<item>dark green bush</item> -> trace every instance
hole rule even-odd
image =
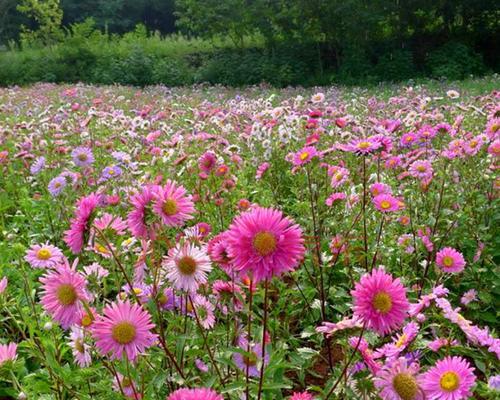
[[[485,72],[485,67],[481,56],[473,51],[471,48],[462,43],[450,42],[430,53],[427,62],[427,66],[432,77],[437,78],[446,78],[454,80],[462,79],[470,75],[478,75]]]
[[[418,75],[413,61],[413,57],[411,52],[407,50],[396,50],[391,52],[383,54],[379,59],[374,69],[377,79],[383,81],[401,81],[413,78]]]

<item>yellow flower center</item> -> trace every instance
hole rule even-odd
[[[84,327],[87,327],[91,325],[93,321],[92,317],[90,315],[86,314],[82,317],[81,321],[81,325]]]
[[[300,157],[301,162],[302,161],[306,160],[309,156],[309,153],[308,152],[305,152],[301,153],[299,159]]]
[[[132,386],[132,381],[127,377],[123,377],[121,382],[121,386],[124,388],[128,388]]]
[[[261,256],[266,256],[274,252],[276,248],[277,242],[275,236],[270,232],[263,231],[258,233],[254,236],[253,242],[253,246],[256,252]]]
[[[442,261],[444,266],[449,267],[451,267],[453,264],[453,258],[450,256],[445,256]]]
[[[136,335],[136,330],[135,326],[131,323],[127,321],[123,321],[116,324],[112,329],[112,338],[120,344],[125,345],[131,343],[135,339]]]
[[[115,171],[113,169],[109,169],[111,170],[108,170],[108,174],[110,175],[114,175]]]
[[[390,202],[386,200],[383,200],[380,204],[382,209],[389,209],[391,206]]]
[[[177,261],[177,266],[180,272],[184,275],[192,275],[195,273],[197,265],[196,260],[189,256],[185,256],[181,258]]]
[[[383,314],[385,314],[389,312],[392,308],[392,301],[390,296],[385,292],[381,291],[376,294],[373,299],[372,302],[373,307],[378,311]]]
[[[162,211],[168,216],[171,216],[176,214],[178,210],[178,206],[176,201],[172,199],[167,199],[164,203],[162,207]]]
[[[143,291],[141,288],[133,288],[133,293],[134,291],[135,295],[142,295]]]
[[[401,336],[396,343],[396,347],[398,347],[398,348],[404,345],[407,338],[407,335],[406,334],[402,334]]]
[[[478,144],[478,142],[474,140],[475,141],[471,141],[470,143],[470,147],[472,148],[475,148]]]
[[[500,129],[500,125],[496,124],[493,124],[491,128],[491,130],[494,134],[495,133]]]
[[[456,390],[459,386],[460,381],[458,376],[455,372],[451,371],[448,371],[441,376],[440,383],[440,387],[444,390],[450,392]]]
[[[46,248],[41,248],[37,253],[37,258],[40,260],[49,260],[52,255],[50,250]]]
[[[407,142],[411,142],[413,139],[413,137],[409,136],[405,139]]]
[[[158,298],[158,300],[159,304],[164,305],[168,302],[168,298],[163,292]]]
[[[57,292],[56,293],[59,303],[65,306],[73,305],[76,301],[78,297],[78,296],[74,287],[70,284],[62,284],[57,288]]]
[[[80,353],[84,353],[85,351],[84,344],[82,339],[77,339],[75,342],[75,349]]]
[[[334,177],[335,181],[339,182],[340,181],[342,180],[343,176],[343,174],[339,172],[337,173],[336,173]]]
[[[420,164],[417,168],[416,167],[417,171],[421,172],[425,172],[426,170],[425,166],[421,165]]]
[[[96,244],[95,249],[100,253],[108,254],[109,252],[107,248],[100,244]]]
[[[368,149],[370,146],[370,142],[365,141],[358,143],[358,148],[363,149]]]
[[[77,157],[79,161],[82,161],[83,162],[87,160],[88,158],[87,154],[83,153],[80,153]]]
[[[399,396],[402,400],[413,400],[417,397],[418,391],[418,386],[416,381],[414,377],[407,373],[397,373],[394,377],[392,382],[394,389]]]

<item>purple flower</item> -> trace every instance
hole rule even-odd
[[[48,189],[51,194],[51,195],[55,197],[59,195],[65,187],[67,183],[65,179],[63,177],[59,176],[55,178],[54,178],[49,182]]]
[[[41,171],[45,166],[45,157],[41,156],[42,157],[38,157],[31,166],[30,169],[30,171],[32,175],[36,175],[41,172]]]
[[[77,148],[73,150],[71,154],[73,161],[77,166],[82,167],[90,166],[94,161],[94,157],[91,150],[89,148],[85,147],[77,147]]]

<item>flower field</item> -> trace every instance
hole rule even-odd
[[[500,346],[498,316],[500,301],[499,236],[500,96],[496,77],[462,86],[433,85],[387,86],[374,90],[354,88],[276,89],[257,87],[230,90],[222,87],[145,88],[39,85],[0,89],[0,399],[135,399],[188,400],[256,399],[278,400],[347,399],[422,400],[498,399],[500,395]]]

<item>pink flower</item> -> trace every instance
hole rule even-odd
[[[294,392],[290,398],[290,400],[314,400],[314,396],[306,391],[304,392]]]
[[[433,174],[433,171],[431,162],[427,160],[418,160],[413,162],[410,166],[408,170],[411,176],[418,178],[422,180],[427,180],[431,178]]]
[[[95,209],[99,204],[100,196],[92,192],[91,194],[78,200],[76,206],[76,210],[74,218],[71,221],[71,226],[69,230],[65,231],[64,236],[64,240],[74,254],[80,253],[83,247],[85,236],[90,227],[90,219]]]
[[[138,355],[153,345],[156,340],[156,335],[149,331],[155,327],[151,320],[151,316],[140,305],[132,304],[127,300],[126,302],[116,302],[106,306],[103,311],[103,315],[99,315],[92,326],[92,333],[97,347],[100,351],[102,355],[110,354],[111,359],[120,359],[124,353],[130,361],[134,361]]]
[[[199,322],[202,327],[207,330],[213,328],[215,324],[215,319],[214,312],[215,308],[211,302],[205,297],[200,295],[196,295],[192,300],[192,304],[196,313]]]
[[[373,200],[376,209],[380,211],[385,213],[390,212],[394,212],[399,210],[401,202],[390,194],[381,194],[374,197]]]
[[[8,283],[8,279],[7,277],[3,277],[0,281],[0,295],[4,293],[7,287]]]
[[[151,222],[151,208],[154,198],[155,191],[158,190],[159,186],[151,185],[142,187],[142,192],[132,195],[130,201],[134,209],[128,214],[127,220],[129,229],[134,236],[138,238],[145,238],[154,240],[156,236],[155,232],[159,224]]]
[[[162,263],[165,273],[165,277],[179,290],[184,290],[188,292],[195,292],[199,285],[207,282],[207,274],[212,270],[210,260],[205,251],[192,244],[187,243],[183,245],[179,244],[174,248],[170,249],[167,256]]]
[[[475,301],[477,298],[477,292],[475,289],[471,289],[466,292],[463,295],[461,299],[461,303],[465,305],[467,305],[473,301]]]
[[[474,370],[467,361],[460,357],[446,357],[440,360],[428,371],[423,376],[422,387],[425,391],[428,400],[456,400],[467,399],[472,394],[470,389],[474,385],[476,378],[473,372]]]
[[[136,400],[141,400],[142,396],[138,387],[136,383],[128,378],[117,372],[117,376],[114,377],[113,382],[113,389],[120,394],[122,391],[126,398]]]
[[[207,151],[199,158],[198,163],[200,170],[207,174],[209,174],[215,167],[217,163],[217,159],[216,155],[212,152],[211,151]]]
[[[373,184],[372,184],[369,189],[372,196],[377,196],[383,194],[387,194],[391,195],[392,191],[390,186],[383,183],[377,182]]]
[[[91,363],[90,346],[85,343],[85,339],[84,330],[76,325],[71,328],[70,341],[69,345],[72,349],[73,355],[77,363],[81,367],[88,367]]]
[[[336,202],[339,202],[346,199],[347,197],[347,195],[345,193],[341,192],[331,194],[325,201],[325,204],[330,207]]]
[[[271,208],[256,207],[235,218],[227,234],[228,252],[237,270],[244,273],[251,272],[253,279],[257,282],[294,269],[303,258],[305,250],[303,245],[302,230],[291,219],[283,216],[282,212]]]
[[[54,268],[61,263],[64,257],[62,251],[58,248],[48,244],[42,245],[34,245],[28,250],[26,256],[23,258],[34,268]]]
[[[124,235],[127,228],[127,224],[122,218],[118,216],[114,216],[108,213],[104,213],[101,217],[97,218],[93,221],[93,226],[104,232],[107,238],[109,238],[109,234],[120,235],[118,236]]]
[[[263,176],[265,172],[269,169],[270,165],[268,162],[263,162],[265,163],[260,164],[257,169],[255,179],[258,180],[262,179]]]
[[[350,318],[345,318],[340,321],[336,323],[327,322],[323,322],[322,325],[316,328],[316,332],[325,334],[329,337],[334,335],[336,332],[348,329],[361,328],[363,323],[356,317]]]
[[[376,373],[374,383],[376,388],[380,390],[379,395],[384,400],[424,400],[425,396],[421,388],[422,380],[419,370],[418,363],[411,363],[409,366],[406,359],[402,357],[391,363],[386,363],[382,369]]]
[[[161,219],[164,224],[171,227],[182,226],[186,220],[193,218],[192,214],[195,212],[194,204],[190,195],[188,195],[185,189],[182,185],[178,185],[169,179],[164,187],[159,187],[153,194],[154,197],[153,210]]]
[[[179,389],[172,393],[168,396],[167,400],[224,400],[223,396],[219,394],[211,389],[205,388],[198,388],[194,389]]]
[[[86,280],[81,274],[67,266],[62,266],[58,269],[50,272],[39,279],[43,283],[41,303],[46,311],[65,329],[76,323],[83,308],[82,301],[89,301],[89,296],[86,290]]]
[[[371,139],[370,137],[365,139],[357,139],[353,141],[347,145],[342,147],[341,149],[346,151],[355,153],[361,155],[366,155],[372,153],[381,147],[380,141]]]
[[[362,276],[360,282],[356,283],[355,288],[351,293],[354,299],[354,315],[363,321],[370,328],[382,335],[400,327],[406,317],[409,305],[406,295],[406,290],[399,279],[393,279],[392,276],[386,273],[383,268],[373,270],[370,274],[366,274]]]
[[[448,273],[459,272],[463,271],[466,263],[462,254],[456,250],[450,247],[445,247],[439,251],[436,255],[436,263],[443,271]]]
[[[349,170],[345,168],[336,166],[333,166],[328,169],[328,173],[331,178],[331,185],[333,188],[337,188],[345,183],[349,177]]]
[[[295,166],[301,166],[306,164],[310,162],[313,158],[318,156],[318,153],[315,147],[311,146],[306,146],[300,150],[294,155],[293,164]]]
[[[17,344],[15,343],[11,343],[7,344],[0,344],[0,366],[7,362],[8,361],[12,361],[16,359],[17,357]]]

